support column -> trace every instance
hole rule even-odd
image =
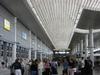
[[[41,62],[43,57],[42,52],[42,43],[41,41],[40,50],[40,56]]]
[[[34,59],[37,59],[37,37],[35,35],[35,50]]]
[[[77,46],[76,44],[75,48],[76,54],[78,51]]]
[[[85,40],[84,44],[85,48],[85,59],[87,59],[88,55],[88,34],[85,35]]]
[[[83,57],[83,40],[81,40],[81,47],[80,45],[81,49],[81,57]]]
[[[31,53],[32,47],[31,46],[32,42],[31,35],[31,31],[29,31],[30,40],[30,44],[29,53],[29,58],[28,56],[29,60],[31,60]]]
[[[93,32],[93,30],[91,28],[89,31],[89,43],[90,55],[90,59],[92,60],[93,64],[94,67],[94,52],[93,54],[94,45]]]
[[[80,52],[80,43],[78,43],[77,46],[77,51]]]
[[[73,49],[72,54],[76,54],[75,44],[71,45],[73,46],[72,51]]]
[[[42,54],[42,50],[40,56],[41,61],[42,61],[43,55]]]
[[[16,59],[16,53],[17,43],[16,45],[17,41],[16,38],[17,40],[16,36],[17,38],[17,26],[16,28],[17,22],[17,18],[15,16],[14,21],[14,26],[15,24],[14,28],[15,27],[14,39],[14,43],[12,53],[12,58],[13,62],[12,60],[13,63]]]

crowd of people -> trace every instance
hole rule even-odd
[[[84,59],[83,56],[80,60],[74,59],[76,58],[72,59],[74,58],[65,59],[63,62],[63,75],[93,75],[93,70],[92,61],[88,58],[89,59]]]
[[[52,61],[47,59],[43,59],[41,60],[37,59],[33,60],[29,60],[19,59],[19,58],[15,60],[15,62],[11,64],[10,69],[10,71],[11,75],[59,75],[58,72],[58,70],[57,70],[59,66],[62,67],[63,67],[62,72],[61,74],[64,75],[93,75],[93,66],[92,66],[93,64],[91,60],[89,58],[85,59],[82,57],[83,58],[78,58],[78,59],[74,57],[68,57],[64,58],[61,58],[63,59],[58,61],[56,58],[55,60],[53,59]],[[4,68],[4,62],[1,63],[3,68]]]
[[[35,59],[37,60],[29,60],[28,62],[24,63],[22,59],[16,59],[14,63],[12,64],[10,68],[11,70],[11,75],[57,75],[58,74],[57,71],[57,62],[54,60],[51,61],[47,59],[42,60],[44,61],[40,60]]]

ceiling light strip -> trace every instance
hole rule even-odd
[[[77,24],[73,23],[75,24],[71,34],[70,33],[68,44],[69,45],[71,41],[72,37],[74,33],[74,31],[76,28]],[[79,4],[77,15],[78,16],[79,11],[81,7],[81,2],[80,5]],[[76,18],[77,21],[77,17]]]
[[[51,14],[52,9],[50,7],[51,5],[50,0],[47,0],[47,2],[49,13],[49,22],[52,22],[52,12]],[[50,23],[49,24],[50,26]]]
[[[100,12],[100,3],[99,1],[97,8]]]
[[[44,26],[45,23],[45,20],[43,12],[42,12],[40,4],[36,4],[39,2],[33,2],[35,7],[36,12],[37,10],[37,15],[38,15],[40,19]]]
[[[77,0],[76,6],[77,4],[76,8],[74,15],[75,17],[75,21],[76,19],[77,14],[80,4],[78,4],[80,1],[81,0]]]
[[[44,0],[42,0],[43,2],[44,7],[47,14],[47,17],[46,15],[47,18],[45,18],[47,23],[46,27],[48,25],[49,13],[48,6],[50,5],[46,5],[47,1],[48,0],[45,0],[45,3]],[[49,19],[49,21],[50,21],[50,20]]]
[[[69,16],[67,14],[68,8],[67,10],[68,3],[67,5],[68,0],[64,0],[66,1],[65,4],[66,4],[65,7],[65,16],[66,16]],[[66,19],[67,20],[69,18],[66,17]],[[66,22],[67,25],[67,21],[66,20]]]
[[[77,2],[77,6],[76,11],[74,15],[75,15],[75,22],[76,20],[77,16],[79,13],[79,12],[81,5],[81,1],[79,0]],[[78,3],[79,3],[79,4],[78,5]]]
[[[51,22],[53,22],[53,18],[52,7],[50,6],[53,6],[51,2],[50,1],[52,0],[48,0],[49,9]],[[49,4],[50,4],[50,5],[49,6]]]
[[[72,9],[71,14],[71,18],[73,21],[73,17],[74,7],[75,6],[74,3],[75,0],[72,0],[72,4],[71,11]]]
[[[42,13],[41,14],[39,7],[41,6],[37,4],[39,2],[35,2],[34,0],[34,2],[31,0],[32,5],[33,3],[33,8],[34,8],[41,21],[43,22],[44,18],[43,19],[43,15],[41,15]],[[41,18],[42,18],[42,19],[41,20]]]
[[[71,15],[72,11],[71,13],[72,9],[71,11],[72,4],[72,0],[70,0],[69,6],[69,10],[68,15],[69,13],[69,18],[71,21]]]
[[[71,3],[70,4],[70,0],[68,0],[68,12],[67,10],[68,14],[68,19],[70,19],[70,15],[69,15]]]
[[[68,17],[69,15],[68,14],[69,4],[69,0],[66,0],[66,13]]]
[[[75,27],[76,29],[77,24],[76,23],[73,29],[72,34],[69,36],[71,37],[69,42],[67,43],[69,44],[71,40],[74,33]],[[78,12],[77,15],[78,17]],[[76,19],[77,21],[77,16]],[[85,7],[85,6],[84,5],[84,7]],[[80,8],[79,7],[79,9],[80,9]]]
[[[96,4],[96,2],[94,2],[98,0],[96,0],[91,0],[90,7],[89,5],[90,9],[92,8],[93,10],[94,6],[92,6]]]
[[[40,4],[36,5],[36,9],[38,10],[38,16],[40,16],[40,19],[42,21],[43,25],[46,24],[45,18],[44,17],[45,15],[43,14],[44,13],[41,8]],[[41,3],[41,2],[40,2]],[[36,3],[35,4],[36,4]]]
[[[55,13],[55,8],[56,8],[55,4],[55,0],[52,1],[52,6],[50,6],[52,9],[52,21],[54,22],[55,21],[54,17]]]
[[[96,3],[94,6],[94,10],[98,10],[98,6],[100,5],[100,1],[98,0],[96,0],[95,4]],[[100,10],[100,9],[99,8],[99,10]]]
[[[68,46],[71,40],[74,33],[75,28],[76,28],[77,24],[75,24],[71,34],[70,34],[70,36],[69,36],[70,39],[69,38],[68,45]],[[81,2],[78,8],[78,12],[76,11],[77,12],[77,16],[78,16],[78,12],[79,12],[81,6]],[[77,17],[76,17],[77,20]],[[71,38],[70,38],[71,37]]]
[[[52,10],[53,16],[53,22],[55,22],[55,15],[57,10],[56,6],[57,6],[56,0],[53,0],[53,3],[52,4],[54,5],[54,9],[52,6],[53,12]]]
[[[47,9],[45,8],[45,6],[44,6],[44,10],[41,8],[41,12],[43,12],[43,14],[45,19],[45,25],[44,25],[48,32],[48,27],[47,26],[48,26],[48,19],[47,18],[45,18],[49,14],[47,13]],[[42,6],[46,4],[42,4]],[[50,36],[50,33],[49,36]],[[44,11],[44,12],[43,11]]]
[[[65,0],[62,2],[62,21],[63,25],[61,30],[62,34],[65,32],[65,28],[63,31],[63,27],[65,27],[66,23],[66,11]],[[63,37],[64,37],[64,36],[63,35]],[[61,38],[61,37],[60,36],[60,38]]]
[[[61,0],[61,5],[62,9],[61,7],[62,11],[61,14],[62,12],[61,16],[62,14],[62,18],[61,19],[63,23],[64,19],[63,21],[64,15],[64,9],[63,4],[64,6],[63,0]],[[65,23],[65,22],[64,21],[64,23]]]
[[[76,12],[75,11],[73,15],[74,17],[74,21],[75,23],[75,18],[76,16],[74,15],[78,15],[76,14],[78,12],[77,8],[78,9],[81,3],[82,6],[82,2],[80,0],[79,6],[76,7],[76,11],[75,9]],[[78,5],[78,3],[79,1],[75,4]]]
[[[77,17],[77,20],[79,20],[80,17],[83,9],[83,5],[85,1],[86,0],[82,0],[82,2],[80,4]],[[79,21],[77,21],[77,22],[78,22]],[[76,23],[76,22],[75,21],[75,23]]]
[[[44,30],[52,43],[54,46],[53,40],[52,42],[51,38],[47,32],[45,28],[39,18],[34,8],[30,6],[32,6],[32,5],[30,1],[31,0],[27,0],[28,3],[33,12],[33,14],[34,12],[36,16]]]
[[[72,16],[74,7],[74,0],[72,0],[71,4],[71,8],[70,15],[71,20],[73,20]]]
[[[85,0],[84,6],[83,6],[85,9],[88,2],[88,0]]]
[[[72,16],[74,20],[72,21],[75,21],[75,14],[77,10],[77,4],[78,0],[76,0],[74,4],[74,5],[73,9],[74,7],[73,15]]]
[[[74,8],[73,6],[74,9],[72,17],[73,17],[73,18],[75,22],[75,15],[77,8],[76,6],[78,5],[76,4],[78,0],[76,1],[74,0]]]
[[[46,26],[48,25],[48,21],[46,17],[45,19],[45,16],[48,16],[47,10],[45,6],[46,1],[44,4],[44,0],[39,0],[41,1],[40,4],[41,2],[41,7],[40,8],[41,12],[40,13],[42,12],[41,16],[42,14],[45,22],[45,25],[43,25],[47,28]]]
[[[90,8],[91,0],[88,0],[87,5],[86,3],[86,8],[89,9]]]
[[[93,0],[90,2],[90,4],[87,8],[91,10],[95,10],[93,8],[93,4],[95,5],[95,1]],[[93,2],[93,3],[92,3],[92,2]]]
[[[40,2],[35,1],[37,2],[34,1],[34,2],[31,1],[33,5],[33,9],[34,8],[36,13],[43,24],[46,24],[44,23],[45,21],[43,13],[40,8],[41,7],[40,4],[36,4]]]

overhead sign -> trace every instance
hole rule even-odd
[[[8,31],[10,31],[11,30],[10,21],[9,21],[6,19],[4,19],[4,29]]]
[[[33,40],[32,44],[34,45],[35,44]]]
[[[24,32],[22,32],[22,37],[25,41],[27,38],[27,34]]]

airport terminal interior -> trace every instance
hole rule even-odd
[[[0,75],[100,75],[100,0],[0,0]]]

